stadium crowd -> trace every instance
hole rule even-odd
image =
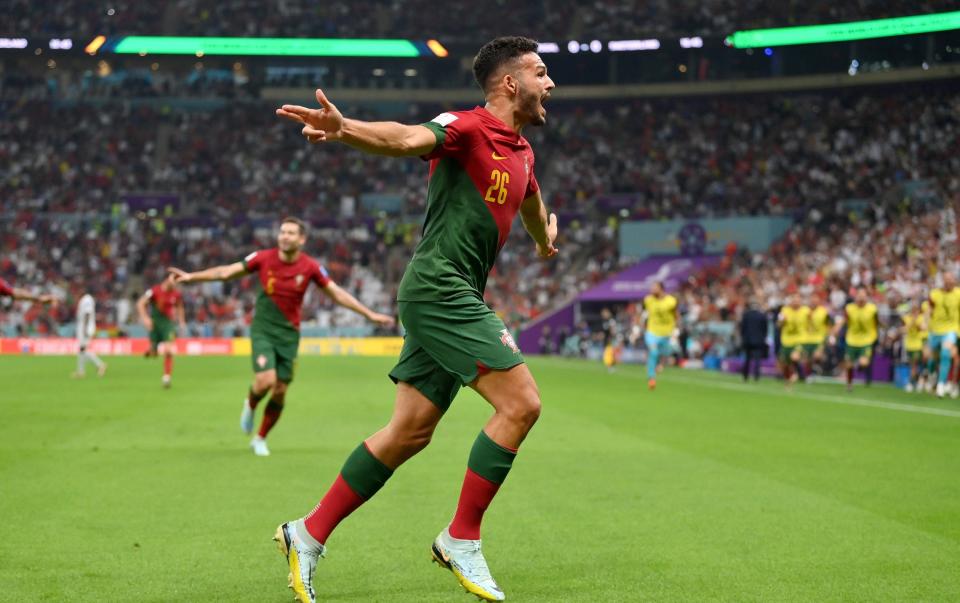
[[[5,200],[0,219],[4,256],[0,275],[28,287],[57,281],[95,289],[108,324],[123,324],[130,296],[161,276],[162,267],[175,263],[192,268],[237,260],[258,245],[272,244],[271,227],[282,213],[303,216],[314,228],[307,249],[330,268],[338,282],[362,291],[365,304],[390,312],[396,285],[417,238],[425,200],[425,166],[420,162],[379,158],[332,147],[305,145],[296,129],[275,119],[271,107],[259,101],[222,103],[206,110],[180,110],[173,104],[92,103],[10,102],[0,123],[0,192]],[[948,88],[915,95],[885,90],[834,95],[763,95],[704,99],[634,100],[616,106],[553,104],[548,127],[529,132],[548,206],[561,216],[563,252],[556,263],[531,262],[531,246],[517,225],[488,283],[487,298],[513,327],[599,281],[629,259],[618,257],[617,236],[619,220],[779,213],[793,216],[801,224],[768,255],[730,257],[724,274],[711,275],[705,288],[685,294],[684,310],[696,320],[728,316],[756,287],[743,281],[781,283],[782,259],[793,257],[797,288],[812,278],[837,278],[839,267],[825,268],[827,251],[870,235],[890,242],[907,223],[897,217],[907,188],[923,181],[942,198],[955,199],[959,193],[960,96]],[[252,307],[251,285],[238,283],[188,296],[188,316],[221,332],[242,326]],[[882,266],[902,272],[898,256],[886,245],[882,254],[846,258],[844,269],[863,271],[862,262],[871,262],[869,277],[885,284],[891,277]],[[351,325],[349,316],[339,316],[317,295],[306,306],[307,324]],[[146,190],[174,194],[176,206],[145,211],[125,200]],[[869,217],[872,227],[849,226],[851,207],[866,201],[884,212]],[[445,108],[411,106],[399,120],[426,120]],[[25,323],[32,329],[48,329],[40,312]],[[48,322],[69,321],[70,311],[65,305]],[[346,108],[350,114],[375,118],[372,109]],[[63,290],[69,300],[79,290]],[[7,315],[7,326],[21,317]]]
[[[427,0],[365,0],[318,3],[305,0],[284,0],[268,5],[255,0],[179,0],[167,3],[131,1],[65,0],[58,3],[58,10],[52,12],[45,4],[27,0],[11,0],[0,18],[0,35],[52,35],[149,34],[226,36],[371,37],[441,38],[443,42],[477,42],[501,35],[506,19],[517,32],[547,40],[562,40],[587,36],[594,38],[632,38],[648,35],[727,35],[736,29],[815,24],[929,13],[955,9],[955,3],[945,0],[862,0],[844,3],[816,0],[809,2],[774,2],[770,0],[711,0],[707,1],[677,0],[592,0],[584,3],[570,0],[540,0],[518,3],[495,0],[459,4],[456,18]]]

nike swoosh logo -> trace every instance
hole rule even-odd
[[[495,150],[492,154],[492,158],[495,160],[503,160],[508,158],[505,156],[498,156]]]

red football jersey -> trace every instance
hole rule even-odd
[[[324,289],[331,281],[327,271],[315,260],[305,253],[301,252],[295,261],[290,263],[282,261],[279,248],[252,252],[243,261],[244,268],[249,272],[256,272],[259,277],[262,290],[258,299],[254,325],[258,322],[274,322],[267,307],[261,303],[266,297],[280,311],[290,326],[298,329],[301,321],[301,309],[306,291],[311,281]]]
[[[0,296],[7,296],[12,297],[14,294],[13,288],[8,282],[1,278],[0,279]]]
[[[156,285],[149,290],[149,300],[153,307],[154,311],[167,318],[172,320],[176,318],[175,311],[178,304],[182,302],[182,295],[179,290],[173,289],[168,291],[163,289],[161,285]]]

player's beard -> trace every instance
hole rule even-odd
[[[527,116],[530,125],[541,126],[545,124],[545,118],[541,111],[541,100],[542,96],[529,91],[521,87],[519,90],[519,103],[521,112]]]

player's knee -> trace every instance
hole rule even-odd
[[[404,427],[406,428],[393,430],[392,438],[394,446],[402,451],[404,457],[413,456],[428,446],[432,438],[433,429],[429,427],[422,427],[416,428]]]
[[[510,404],[505,407],[504,413],[509,420],[528,429],[532,427],[540,417],[542,406],[538,389],[535,383],[531,382],[523,387],[514,395]]]
[[[256,393],[263,393],[270,389],[272,389],[277,383],[274,375],[262,373],[258,373],[255,377],[254,386]]]

